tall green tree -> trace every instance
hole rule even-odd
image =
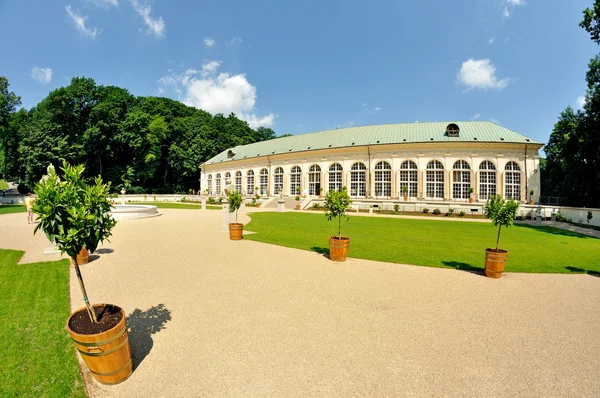
[[[0,76],[0,174],[4,177],[10,176],[14,177],[17,170],[18,142],[18,138],[17,133],[11,128],[10,123],[11,118],[17,107],[21,105],[21,99],[13,92],[8,90],[10,85],[8,80],[5,76]]]

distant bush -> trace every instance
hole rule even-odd
[[[0,179],[0,191],[3,191],[8,189],[8,184],[4,179]]]
[[[556,221],[564,222],[568,221],[567,220],[562,214],[558,213],[556,215]]]
[[[398,213],[400,208],[399,204],[394,204],[394,210],[397,214]]]
[[[208,203],[211,204],[215,204],[215,199],[211,197],[212,198],[208,198]]]
[[[449,208],[448,213],[447,211],[446,216],[450,216],[454,213],[454,209],[453,208]]]
[[[460,211],[458,214],[459,217],[463,217],[465,216],[465,212],[464,211]]]
[[[423,208],[422,211],[424,213],[428,213],[429,211],[429,209],[427,208]]]
[[[435,215],[437,215],[441,214],[441,211],[440,210],[436,208],[437,209],[434,209],[432,213]]]
[[[313,203],[313,207],[314,209],[318,209],[319,207],[318,203]]]
[[[17,187],[17,190],[19,194],[27,194],[30,192],[31,192],[28,186],[24,184],[20,183],[19,183]]]

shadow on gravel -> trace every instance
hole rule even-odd
[[[310,248],[310,250],[323,255],[324,257],[329,258],[329,254],[330,254],[329,248],[319,247],[314,246]]]
[[[114,250],[110,248],[100,248],[102,249],[98,249],[93,253],[98,254],[109,254],[114,252]]]
[[[150,352],[153,346],[153,342],[152,335],[159,332],[165,328],[165,324],[171,319],[171,313],[163,304],[159,304],[144,311],[136,308],[127,318],[127,325],[130,331],[129,336],[133,362],[133,369],[136,369]]]
[[[442,265],[443,264],[448,267],[454,268],[458,270],[467,272],[479,275],[484,276],[484,269],[480,267],[475,267],[470,264],[462,262],[454,261],[442,261]]]
[[[587,270],[580,268],[576,267],[569,266],[565,267],[564,268],[574,273],[581,273],[590,275],[596,277],[600,278],[600,272],[591,270]]]

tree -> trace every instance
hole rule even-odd
[[[348,220],[349,218],[346,212],[352,202],[347,192],[346,186],[339,191],[332,190],[328,192],[326,196],[324,205],[326,210],[325,216],[328,221],[330,221],[336,218],[338,219],[338,238],[342,238],[341,231],[341,219],[344,218]]]
[[[583,12],[583,19],[579,25],[590,34],[592,41],[593,41],[600,45],[600,0],[595,0],[594,4],[592,9],[586,8]]]
[[[506,201],[499,195],[492,195],[485,204],[485,215],[493,222],[494,226],[498,226],[498,232],[495,252],[498,252],[498,248],[501,230],[503,226],[506,228],[512,225],[515,218],[519,203],[511,199],[511,200]]]
[[[10,127],[10,120],[17,107],[21,105],[21,99],[13,92],[8,90],[10,85],[6,77],[0,76],[0,152],[3,156],[0,156],[0,173],[4,176],[10,175],[14,176],[16,161],[18,154],[18,139],[15,132]]]
[[[229,212],[231,213],[235,212],[235,222],[237,225],[237,221],[238,211],[242,204],[243,200],[241,193],[237,190],[233,190],[235,191],[230,192],[228,196]]]
[[[97,249],[97,245],[110,237],[116,222],[109,214],[110,204],[108,200],[110,184],[104,184],[101,178],[97,177],[93,185],[87,185],[84,181],[84,166],[70,166],[67,162],[63,162],[63,176],[61,181],[53,166],[48,167],[48,173],[35,187],[36,198],[32,210],[38,217],[39,221],[34,230],[34,235],[41,229],[47,236],[50,241],[54,241],[61,253],[65,253],[72,259],[88,313],[92,322],[97,323],[96,315],[89,301],[77,260],[77,255],[84,247],[92,253]]]

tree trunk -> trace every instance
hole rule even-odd
[[[94,312],[93,308],[89,302],[86,290],[80,271],[76,256],[71,260],[73,260],[76,273],[80,287],[87,310],[91,320],[94,323],[98,323],[95,312]]]
[[[98,156],[99,164],[99,175],[102,176],[102,161],[100,156]]]
[[[165,164],[165,172],[163,177],[163,181],[166,186],[167,175],[168,169],[168,165]]]
[[[497,237],[496,252],[498,252],[498,248],[500,235],[502,225],[500,225],[499,228]]]

